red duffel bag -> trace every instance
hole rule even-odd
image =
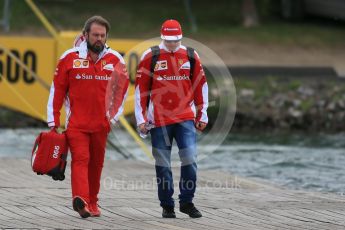
[[[61,180],[61,181],[65,179],[65,171],[67,162],[68,148],[67,139],[65,133],[59,133],[53,130],[49,132],[41,132],[36,139],[32,152],[31,163],[33,171],[40,175],[46,175],[50,176],[55,180]]]

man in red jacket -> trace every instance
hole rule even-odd
[[[181,45],[182,31],[180,24],[175,20],[167,20],[162,24],[161,35],[162,41],[160,45],[149,49],[145,51],[141,59],[137,73],[135,89],[135,113],[138,127],[141,133],[148,133],[148,125],[156,127],[150,130],[152,143],[152,149],[155,160],[155,165],[158,189],[158,195],[163,211],[162,216],[165,218],[175,218],[173,193],[174,192],[170,158],[173,139],[177,142],[181,164],[181,176],[179,184],[180,192],[179,198],[180,206],[180,211],[187,214],[193,218],[202,217],[201,213],[197,210],[192,202],[194,196],[196,185],[196,173],[197,169],[196,160],[196,129],[202,131],[206,126],[208,119],[206,111],[208,106],[208,88],[204,72],[198,55],[193,49]]]
[[[103,18],[99,16],[94,16],[86,21],[83,32],[83,37],[76,47],[66,51],[61,57],[57,66],[51,88],[47,109],[47,119],[49,127],[55,129],[60,126],[60,110],[64,101],[66,110],[66,132],[72,158],[71,169],[71,174],[73,205],[74,210],[78,212],[82,218],[86,218],[90,216],[100,216],[100,211],[97,204],[100,185],[101,174],[103,166],[107,136],[110,130],[110,123],[116,123],[123,110],[123,104],[126,96],[129,81],[125,66],[125,62],[119,53],[109,48],[106,44],[106,40],[110,27],[109,23]],[[115,84],[110,87],[110,84]]]

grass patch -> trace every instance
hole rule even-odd
[[[215,36],[219,38],[227,37],[233,40],[236,40],[250,42],[257,42],[267,44],[273,43],[282,44],[317,45],[342,45],[345,38],[345,31],[343,27],[333,26],[324,26],[311,23],[305,23],[295,24],[281,21],[279,22],[268,22],[257,27],[248,29],[241,26],[235,26],[211,28],[205,27],[201,28],[200,33],[204,38],[211,38],[211,36]]]
[[[302,84],[303,83],[299,80],[293,80],[289,82],[288,85],[288,89],[293,90],[297,90]]]
[[[124,1],[116,0],[102,0],[98,1],[86,0],[69,0],[57,1],[35,0],[37,4],[48,19],[58,30],[81,30],[86,19],[93,15],[98,14],[103,16],[109,20],[112,26],[111,37],[134,38],[149,38],[159,36],[160,27],[163,21],[169,18],[175,18],[181,22],[185,36],[197,39],[220,39],[224,41],[236,40],[252,42],[287,44],[318,45],[342,45],[345,38],[344,24],[316,22],[309,20],[302,23],[289,23],[281,20],[277,15],[277,1],[266,0],[258,7],[262,20],[261,25],[255,28],[248,29],[241,26],[240,1],[220,0],[211,4],[207,0],[192,1],[192,10],[198,26],[198,32],[194,33],[190,31],[191,26],[182,0],[160,1],[141,1],[128,0]],[[12,1],[11,12],[11,31],[20,33],[40,30],[46,31],[24,1]]]
[[[311,109],[314,104],[315,103],[313,99],[311,98],[310,98],[306,100],[302,100],[300,106],[300,107],[302,111],[303,112],[305,113]]]

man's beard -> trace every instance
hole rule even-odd
[[[101,53],[103,50],[105,46],[103,44],[101,45],[96,44],[96,43],[93,45],[92,46],[88,40],[87,41],[87,48],[93,52],[97,54]]]

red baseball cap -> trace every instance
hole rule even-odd
[[[161,30],[161,38],[164,40],[181,40],[182,38],[182,31],[180,23],[177,20],[169,19],[170,20],[166,20],[162,25]]]

